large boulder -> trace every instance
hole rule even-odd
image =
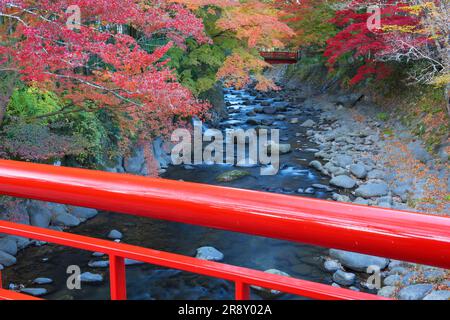
[[[334,177],[329,183],[338,187],[347,189],[351,189],[356,186],[356,181],[350,177],[346,175],[341,175]]]
[[[361,186],[357,189],[355,191],[355,195],[358,197],[368,198],[385,196],[389,193],[389,188],[387,184],[383,182],[371,182]]]
[[[354,271],[367,272],[367,268],[370,266],[378,266],[381,270],[385,268],[389,263],[389,259],[373,256],[357,253],[346,251],[334,249],[330,249],[329,253],[332,258],[337,260],[344,266]]]

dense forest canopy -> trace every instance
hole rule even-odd
[[[270,66],[259,56],[259,49],[287,48],[304,52],[309,57],[328,67],[330,73],[340,74],[348,86],[363,86],[370,83],[392,79],[441,88],[448,98],[449,66],[448,0],[421,1],[375,1],[358,0],[347,2],[319,0],[228,0],[224,1],[210,0],[42,0],[0,0],[0,157],[50,162],[68,156],[85,165],[98,162],[106,154],[111,158],[118,152],[124,152],[137,141],[148,141],[167,134],[180,125],[188,125],[193,117],[207,118],[210,104],[198,98],[220,81],[225,85],[240,88],[254,82],[257,90],[277,90],[275,83],[264,77],[263,71]]]

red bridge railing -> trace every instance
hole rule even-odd
[[[159,179],[86,170],[0,160],[0,194],[87,207],[232,231],[387,257],[446,268],[450,268],[450,218],[305,198]],[[315,299],[382,299],[377,296],[298,279],[268,274],[263,272],[125,244],[1,221],[0,232],[39,240],[90,251],[102,252],[110,256],[111,299],[126,299],[126,294],[124,258],[127,258],[157,265],[224,279],[235,282],[236,299],[249,299],[249,287],[253,285]],[[0,298],[7,296],[6,290],[0,290]]]
[[[263,57],[266,62],[273,64],[287,64],[296,63],[299,59],[299,54],[298,52],[286,51],[261,51],[260,53],[261,57]]]

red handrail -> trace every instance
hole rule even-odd
[[[42,300],[39,298],[28,295],[19,293],[14,291],[3,289],[0,288],[0,300]]]
[[[0,194],[93,208],[220,229],[352,251],[437,266],[450,269],[450,218],[388,209],[283,195],[169,180],[46,165],[0,160]]]
[[[125,270],[124,258],[131,259],[155,265],[223,279],[235,282],[236,286],[236,300],[249,300],[249,286],[254,285],[316,299],[374,300],[382,298],[373,295],[340,288],[337,288],[322,284],[278,275],[268,274],[264,272],[220,263],[202,260],[195,258],[136,246],[63,232],[3,221],[0,221],[0,233],[5,233],[71,247],[94,252],[101,252],[110,256],[110,281],[111,299],[116,300],[126,299]]]
[[[81,206],[203,226],[341,249],[448,268],[450,267],[450,222],[449,218],[379,208],[267,193],[127,175],[78,169],[0,160],[0,194]],[[112,268],[113,274],[124,274],[121,259],[123,255],[111,253]],[[236,297],[247,297],[248,285],[248,278],[241,281],[234,278],[240,293]],[[193,271],[201,269],[199,262],[195,259]],[[273,277],[262,273],[261,278]],[[317,289],[314,284],[309,293]],[[279,277],[274,280],[283,282]],[[287,283],[293,283],[289,277]],[[303,282],[297,285],[308,285]],[[119,291],[116,297],[122,296]],[[44,228],[44,233],[50,232]],[[326,291],[332,290],[329,286]]]

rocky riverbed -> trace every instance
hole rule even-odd
[[[431,194],[448,194],[448,164],[442,159],[435,158],[404,128],[397,124],[387,132],[387,124],[376,119],[372,106],[359,95],[329,95],[296,88],[269,93],[259,93],[252,90],[225,90],[228,117],[215,124],[222,130],[233,128],[275,128],[281,131],[280,151],[282,155],[280,172],[274,176],[261,176],[259,166],[205,164],[172,166],[169,157],[170,145],[158,138],[152,146],[160,174],[165,178],[214,184],[368,205],[445,215],[449,214],[449,204],[445,197],[427,203],[420,201]],[[70,227],[72,232],[105,238],[258,269],[301,278],[402,299],[446,299],[450,297],[449,274],[446,270],[337,250],[329,250],[267,239],[108,213],[99,213],[95,210],[33,201],[25,201],[4,210],[10,219],[22,223],[62,230]],[[59,249],[55,246],[17,237],[5,236],[0,239],[0,265],[10,266],[5,272],[7,284],[13,289],[57,299],[66,298],[104,298],[108,284],[104,270],[109,266],[101,253],[91,254]],[[206,298],[231,298],[233,289],[227,283],[220,281],[206,281],[202,278],[170,270],[138,265],[128,260],[130,297],[135,299]],[[119,159],[108,171],[146,175],[149,168],[142,148],[136,148],[134,155]],[[65,289],[65,266],[76,263],[83,267],[82,281],[89,286],[77,294]],[[381,269],[381,287],[377,289],[369,286],[367,268],[375,265]],[[263,297],[270,298],[278,297],[279,293],[265,292],[259,288],[253,288],[257,298]],[[32,247],[29,251],[17,252],[26,247]],[[417,170],[427,174],[418,175]]]

